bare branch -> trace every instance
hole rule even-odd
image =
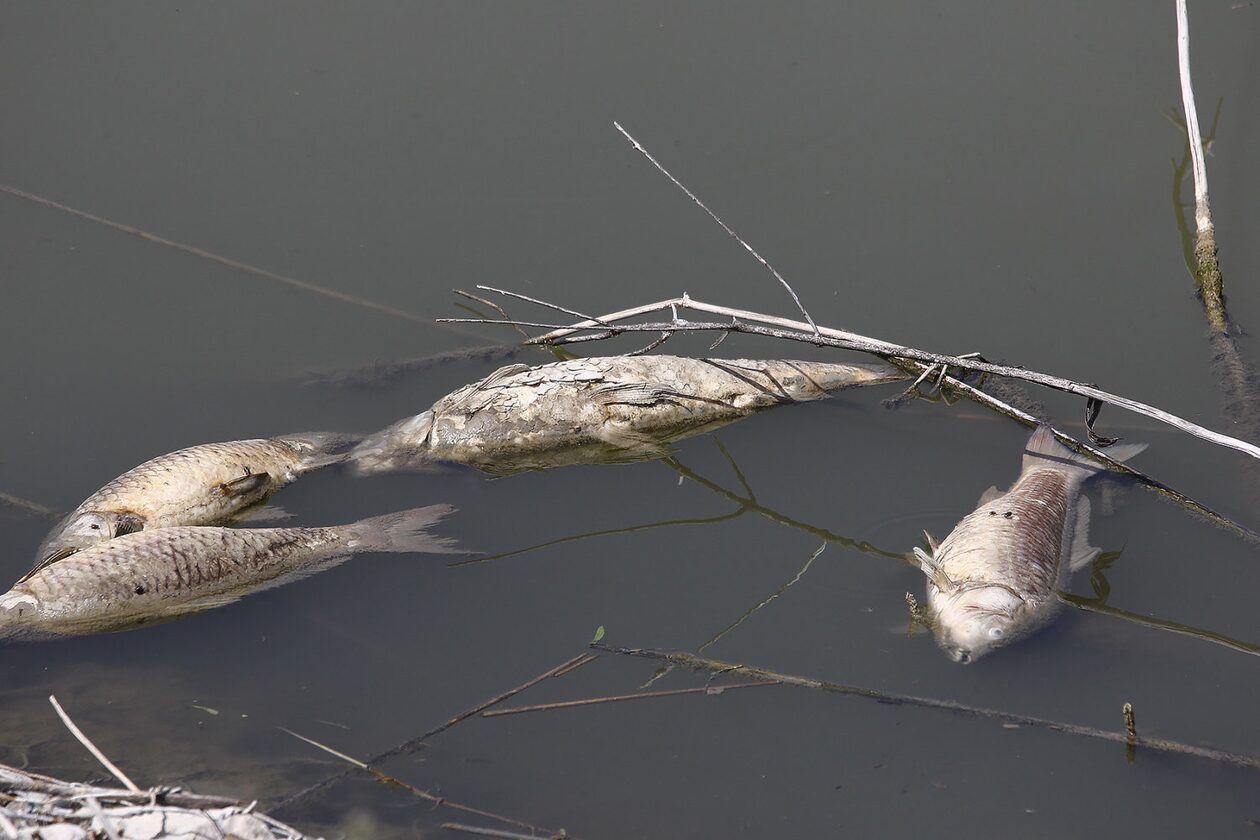
[[[797,295],[782,275],[765,259],[709,208],[691,191],[666,169],[632,136],[617,122],[613,122],[616,129],[648,160],[676,186],[680,189],[698,206],[703,210],[730,236],[738,242],[777,279],[789,294],[803,316],[817,335],[817,327]]]

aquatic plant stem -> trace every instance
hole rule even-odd
[[[1219,266],[1218,254],[1210,208],[1203,143],[1199,125],[1191,78],[1187,0],[1176,0],[1178,56],[1179,71],[1184,113],[1192,163],[1195,198],[1196,241],[1194,251],[1196,262],[1195,272],[1209,323],[1213,330],[1219,333],[1226,333],[1230,330],[1223,299],[1223,280]]]
[[[967,717],[997,721],[1005,725],[1024,726],[1123,744],[1194,757],[1254,770],[1260,770],[1260,758],[1168,740],[1112,731],[932,698],[890,692],[782,673],[759,667],[710,659],[683,652],[674,652],[645,648],[628,648],[592,642],[591,649],[619,655],[644,658],[702,671],[736,675],[750,679],[771,681],[817,690],[861,697],[889,705],[901,705],[940,710]]]

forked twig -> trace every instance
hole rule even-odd
[[[764,258],[718,216],[711,209],[664,167],[632,136],[617,122],[613,122],[615,127],[633,146],[637,150],[676,186],[684,192],[692,201],[709,215],[727,234],[733,238],[750,254],[770,272],[789,294],[805,319],[812,327],[816,336],[818,332],[818,328],[795,292],[782,275]]]

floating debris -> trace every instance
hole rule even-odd
[[[424,466],[436,462],[453,462],[498,475],[579,463],[621,463],[666,456],[668,443],[697,435],[773,406],[821,399],[838,390],[907,379],[905,371],[888,364],[842,364],[800,361],[695,359],[671,356],[625,356],[578,359],[535,366],[510,365],[437,401],[430,409],[367,438],[349,457],[362,475]]]
[[[957,662],[968,663],[998,647],[1012,643],[1038,629],[1050,619],[1059,603],[1056,593],[1072,572],[1090,562],[1100,553],[1088,544],[1089,502],[1080,492],[1083,483],[1103,469],[1059,443],[1048,428],[1040,427],[1029,439],[1019,480],[1005,493],[993,486],[982,495],[977,509],[965,517],[939,545],[928,535],[931,554],[916,547],[913,552],[928,579],[927,594],[931,625],[939,645]],[[1144,450],[1145,444],[1125,444],[1106,449],[1111,458],[1122,461]]]
[[[37,553],[37,562],[26,578],[47,565],[97,543],[141,530],[180,525],[223,525],[258,505],[302,474],[345,459],[349,447],[361,437],[336,433],[311,433],[274,438],[212,443],[190,447],[152,459],[119,476],[86,499],[48,534]]]

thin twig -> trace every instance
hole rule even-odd
[[[61,517],[61,513],[51,508],[23,498],[6,493],[0,491],[0,502],[22,509],[28,512],[44,518],[53,519]]]
[[[778,598],[791,587],[801,580],[808,571],[814,562],[824,551],[828,543],[824,542],[813,552],[800,570],[790,579],[778,587],[774,592],[746,611],[734,621],[729,624],[696,649],[696,653],[701,653],[718,642],[741,625],[754,614]]]
[[[591,654],[580,654],[516,687],[500,694],[461,713],[421,735],[372,757],[367,764],[378,765],[392,757],[418,750],[428,739],[466,719],[475,715],[536,685],[544,680],[570,671],[595,659]],[[324,778],[281,800],[274,806],[273,810],[287,807],[325,788],[346,776],[347,772],[343,771]]]
[[[370,765],[305,736],[282,727],[278,727],[282,731],[365,771],[382,783],[403,789],[417,797],[441,806],[491,819],[535,831],[543,830],[529,823],[463,804],[424,790],[383,772]]]
[[[9,185],[0,184],[0,191],[139,238],[146,241],[174,249],[190,255],[310,293],[316,294],[401,319],[427,325],[432,324],[433,320],[403,310],[264,269],[212,253],[203,249],[168,239],[127,224],[116,222]]]
[[[48,699],[54,709],[71,733],[103,766],[129,790],[133,792],[140,792],[140,788],[136,785],[96,747],[69,717],[53,694]]]
[[[804,318],[811,326],[816,336],[819,329],[795,292],[782,275],[765,259],[708,207],[689,189],[685,186],[662,165],[632,136],[617,122],[613,122],[614,126],[633,146],[638,151],[675,185],[681,190],[698,206],[703,210],[730,236],[734,239],[772,274],[789,294]]]
[[[440,825],[443,829],[471,835],[495,838],[503,838],[503,840],[540,840],[539,835],[531,834],[527,835],[519,833],[449,822]],[[550,834],[546,840],[560,840],[560,838],[569,838],[568,833]]]
[[[753,679],[773,681],[818,690],[862,697],[886,704],[936,709],[974,718],[992,720],[1010,725],[1031,727],[1123,744],[1130,743],[1155,750],[1196,757],[1249,769],[1260,770],[1260,758],[1221,750],[1162,739],[1139,736],[1131,740],[1127,732],[1118,732],[963,704],[952,701],[890,692],[781,673],[758,667],[703,658],[688,653],[672,652],[643,648],[626,648],[593,642],[589,647],[605,652],[654,660],[703,671],[733,674]]]
[[[746,688],[777,685],[777,681],[756,681],[718,686],[709,686],[624,694],[532,705],[485,711],[481,716],[486,718],[541,711],[546,711],[608,703],[702,693],[707,694],[719,694],[725,691]]]

